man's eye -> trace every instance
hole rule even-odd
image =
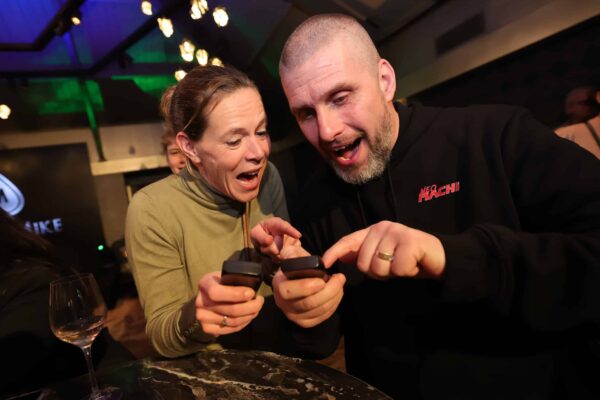
[[[269,134],[267,130],[262,130],[264,131],[260,131],[255,134],[259,136],[265,136],[263,137],[269,136]]]
[[[342,95],[344,96],[339,96],[333,99],[333,103],[336,105],[341,105],[345,103],[348,97],[347,95]]]
[[[241,143],[241,139],[237,139],[235,140],[231,140],[226,142],[227,145],[232,147],[235,146],[239,145]]]
[[[313,117],[315,113],[314,112],[313,110],[303,110],[298,113],[298,119],[302,121],[307,120]]]

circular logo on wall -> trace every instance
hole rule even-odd
[[[23,208],[25,203],[24,197],[22,193],[8,178],[1,174],[0,175],[0,207],[9,214],[13,216],[17,215]]]

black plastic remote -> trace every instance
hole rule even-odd
[[[259,263],[247,261],[233,260],[227,260],[222,263],[221,284],[231,286],[244,286],[252,288],[256,292],[260,286],[262,279],[262,265]]]
[[[318,278],[325,278],[327,272],[319,256],[310,255],[312,256],[307,256],[287,259],[281,261],[281,269],[288,279]]]

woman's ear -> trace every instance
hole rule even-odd
[[[200,159],[198,156],[196,148],[193,141],[183,132],[178,132],[175,138],[178,146],[185,156],[189,159],[195,164],[200,163]]]
[[[395,73],[393,68],[389,62],[384,59],[380,59],[378,66],[378,76],[380,88],[387,102],[393,101],[395,95],[396,87]]]

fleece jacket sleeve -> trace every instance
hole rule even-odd
[[[143,192],[138,192],[133,198],[127,213],[125,235],[126,239],[127,253],[132,265],[132,270],[141,303],[147,320],[146,332],[154,348],[164,357],[176,357],[195,352],[215,340],[211,335],[189,331],[189,324],[181,324],[182,312],[185,313],[183,320],[193,321],[193,306],[185,306],[194,300],[187,297],[183,289],[188,284],[187,277],[173,237],[161,223],[160,212],[154,205],[151,199]]]

